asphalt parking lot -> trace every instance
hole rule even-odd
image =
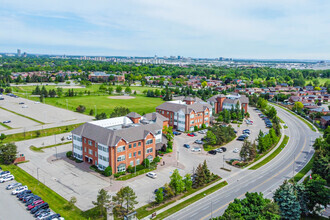
[[[2,133],[11,134],[20,132],[40,129],[63,126],[73,124],[84,123],[82,122],[92,121],[94,118],[90,116],[78,113],[64,109],[41,103],[37,103],[33,101],[20,97],[16,98],[5,95],[2,96],[6,99],[0,101],[0,106],[4,108],[37,120],[41,122],[46,123],[44,125],[24,117],[15,114],[5,110],[1,109],[0,113],[0,117],[1,121],[9,120],[13,121],[7,125],[16,129],[8,130]],[[23,106],[28,106],[24,109]],[[23,103],[25,104],[18,104]]]
[[[213,173],[217,174],[222,177],[226,177],[230,175],[234,172],[241,170],[225,163],[224,164],[224,160],[236,159],[240,159],[239,152],[234,154],[233,150],[236,148],[241,149],[243,142],[235,139],[227,144],[222,146],[227,148],[227,151],[223,153],[218,153],[215,155],[211,155],[204,151],[202,145],[196,144],[194,142],[195,140],[200,139],[205,136],[205,135],[194,132],[198,135],[195,137],[190,137],[185,134],[180,135],[175,137],[175,144],[179,152],[179,159],[180,163],[184,165],[184,170],[187,172],[191,172],[201,163],[206,160],[209,168]],[[238,127],[235,123],[231,126],[237,131],[237,136],[241,135],[244,129],[250,129],[251,133],[248,140],[253,141],[257,138],[260,130],[264,132],[268,131],[263,120],[259,117],[257,112],[253,108],[249,108],[250,118],[253,122],[253,125],[247,125],[245,122]],[[201,147],[203,151],[199,152],[192,152],[191,149],[195,147]],[[230,173],[219,168],[223,167],[231,169]],[[189,144],[191,148],[189,149],[182,146],[185,144]]]
[[[8,181],[10,182],[0,183],[0,220],[8,220],[23,219],[30,220],[34,219],[32,215],[27,211],[25,206],[16,198],[16,196],[11,195],[12,190],[5,190],[6,186],[12,183],[14,183],[14,181]]]

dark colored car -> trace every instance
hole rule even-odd
[[[28,194],[22,198],[22,202],[25,203],[35,196],[35,195],[31,193],[32,194]]]
[[[226,152],[227,149],[224,147],[219,148],[222,149],[223,152]]]
[[[41,199],[39,196],[35,196],[29,199],[29,200],[25,205],[27,206],[33,203],[33,202]]]
[[[242,135],[238,137],[237,140],[242,141],[244,141],[246,138],[246,136],[242,136]]]
[[[216,155],[218,153],[214,150],[211,150],[207,152],[212,155]]]
[[[36,206],[35,207],[31,209],[30,213],[33,214],[35,214],[38,210],[43,209],[48,209],[49,207],[48,203],[43,203],[43,204]]]
[[[197,134],[195,133],[190,133],[194,136],[197,136]]]
[[[186,144],[183,145],[183,146],[188,149],[190,148],[190,145]]]
[[[181,135],[181,132],[173,131],[173,135]]]
[[[35,196],[33,195],[35,194],[29,193],[24,195],[20,197],[19,196],[19,200],[25,201],[23,200],[31,196]]]
[[[6,123],[11,123],[11,121],[9,120],[7,120],[2,122],[5,124]]]
[[[46,213],[50,212],[50,209],[41,209],[37,211],[34,215],[35,218],[42,214],[42,213]]]
[[[46,220],[50,220],[61,217],[61,215],[59,214],[54,214],[46,218],[44,219]]]
[[[17,198],[21,198],[22,197],[26,194],[30,194],[33,192],[30,190],[26,190],[22,192],[18,194],[17,193]]]

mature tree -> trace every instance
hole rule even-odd
[[[97,197],[97,201],[94,201],[92,202],[97,208],[100,212],[102,216],[106,216],[106,209],[110,207],[111,201],[111,196],[103,189],[101,189],[98,193]]]
[[[203,171],[205,175],[205,181],[208,182],[211,180],[211,174],[210,170],[209,170],[205,159],[202,166],[203,170]]]
[[[119,93],[121,93],[123,89],[122,86],[118,85],[116,88],[116,92]]]
[[[167,182],[164,186],[164,190],[166,193],[166,197],[168,197],[169,198],[174,196],[174,194],[173,190]]]
[[[130,87],[126,87],[125,89],[125,93],[130,94],[132,93],[132,91]]]
[[[204,172],[203,168],[201,164],[199,164],[196,170],[196,174],[194,183],[195,187],[199,187],[204,185],[206,181],[206,176]]]
[[[294,105],[293,110],[296,111],[301,111],[303,109],[304,105],[300,102],[295,102]]]
[[[279,205],[281,212],[282,219],[286,219],[291,220],[299,219],[301,215],[301,209],[300,204],[297,197],[294,186],[290,184],[286,179],[283,184],[276,190],[273,197],[275,202]]]
[[[215,134],[210,130],[208,130],[206,134],[207,143],[213,145],[215,145],[217,141],[217,138]]]
[[[6,144],[0,145],[0,163],[7,164],[11,164],[16,159],[17,151],[17,146],[13,143],[10,143]]]
[[[107,177],[112,175],[112,168],[113,167],[109,166],[104,170],[104,175],[107,176]]]
[[[240,200],[236,199],[231,203],[229,205],[222,216],[212,219],[217,220],[221,220],[244,219],[257,219],[261,220],[262,219],[268,220],[280,219],[279,213],[277,205],[270,200],[264,198],[262,193],[251,193],[247,192],[244,199]]]
[[[156,193],[156,198],[155,199],[157,203],[161,203],[162,202],[164,198],[163,197],[163,189],[161,186]]]
[[[95,116],[96,120],[100,120],[108,118],[107,117],[106,113],[102,112],[104,113],[100,113]]]
[[[0,141],[2,142],[7,136],[5,134],[1,133],[0,136]]]
[[[204,89],[207,85],[207,82],[205,81],[204,80],[201,84],[201,85]]]
[[[308,180],[305,186],[308,200],[307,204],[308,210],[314,213],[318,212],[322,209],[321,205],[325,208],[330,202],[330,189],[326,187],[326,181],[316,174],[314,174],[313,176],[312,174],[312,179]]]
[[[85,112],[86,108],[84,105],[79,105],[76,109],[77,112],[81,113]]]
[[[165,134],[167,140],[170,142],[173,140],[174,136],[173,131],[173,127],[171,126],[164,126],[162,132],[163,130],[163,134]]]
[[[121,188],[117,193],[112,199],[117,205],[117,210],[115,211],[125,211],[123,212],[128,213],[133,210],[134,210],[134,206],[139,203],[136,200],[137,197],[133,189],[128,186]]]
[[[267,115],[270,119],[274,119],[276,117],[277,113],[276,109],[274,107],[270,107],[267,113]]]
[[[179,172],[176,168],[173,173],[170,177],[171,180],[169,184],[173,189],[176,195],[179,194],[184,191],[185,187],[182,177],[179,173]]]
[[[128,114],[129,112],[130,114],[130,110],[128,108],[120,106],[116,106],[112,112],[111,111],[110,118],[124,116]]]
[[[183,181],[184,181],[185,189],[186,190],[188,191],[189,190],[193,187],[192,186],[191,174],[187,173],[184,178]]]
[[[245,140],[243,144],[240,152],[240,156],[243,161],[248,161],[249,159],[249,155],[251,144],[251,142],[247,140]]]

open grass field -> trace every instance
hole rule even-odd
[[[99,89],[102,84],[92,84],[91,86],[87,87],[78,88],[74,88],[73,87],[74,91],[81,92],[89,91],[92,93],[99,93]],[[31,94],[33,90],[34,90],[36,86],[12,86],[13,92],[21,93],[25,94],[23,93]],[[138,94],[140,94],[145,90],[154,90],[158,89],[161,90],[161,88],[151,87],[143,86],[145,87],[139,86],[135,86],[133,85],[129,87],[132,89],[132,93],[133,91],[137,91]],[[54,89],[55,89],[58,87],[59,87],[63,88],[64,94],[68,89],[72,89],[71,88],[70,86],[64,86],[48,85],[44,85],[47,90]],[[111,86],[115,91],[115,89],[117,85],[111,85]],[[123,88],[123,92],[126,87],[122,85],[121,85]],[[77,87],[80,87],[78,84]],[[43,86],[39,86],[40,88]]]
[[[330,83],[330,79],[326,78],[317,78],[319,81],[321,86],[325,85],[323,84],[327,82]],[[312,83],[313,85],[312,80],[306,80],[306,85],[310,83]]]
[[[45,103],[66,109],[68,104],[68,110],[74,110],[80,105],[85,105],[86,109],[85,113],[88,114],[92,108],[95,113],[95,105],[97,113],[105,112],[108,116],[113,110],[116,106],[126,107],[132,111],[136,112],[140,114],[154,112],[156,107],[164,102],[161,98],[154,98],[146,97],[142,95],[136,95],[134,99],[110,99],[108,95],[104,95],[100,96],[80,96],[72,97],[50,98],[46,98]],[[36,100],[40,99],[36,97],[32,97],[29,99]]]

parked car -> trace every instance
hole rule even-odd
[[[10,175],[10,172],[8,171],[4,171],[0,172],[0,178],[4,177],[5,176]]]
[[[251,134],[251,131],[249,129],[245,129],[244,131],[243,129],[243,134]]]
[[[44,203],[46,203],[42,200],[38,200],[36,201],[35,201],[31,204],[27,206],[27,210],[30,210],[36,206],[40,205]]]
[[[198,144],[203,144],[203,141],[199,140],[195,140],[195,143]]]
[[[197,134],[193,132],[191,133],[193,136],[197,136]]]
[[[217,151],[215,150],[211,150],[207,152],[212,155],[216,155],[217,153]]]
[[[244,141],[247,137],[242,135],[238,137],[237,140],[240,141]]]
[[[38,196],[34,195],[35,196],[29,197],[31,198],[27,201],[25,205],[28,206],[32,204],[32,203],[36,201],[40,200],[42,199]]]
[[[183,146],[188,149],[190,148],[190,145],[188,144],[184,144]]]
[[[72,135],[68,135],[70,136],[67,136],[67,140],[72,140]]]
[[[223,152],[226,152],[227,149],[224,147],[219,148],[222,149]]]
[[[22,102],[19,102],[20,105],[24,105],[26,103]]]
[[[41,209],[37,211],[34,215],[34,217],[37,217],[43,213],[51,212],[50,211],[50,209]]]
[[[37,101],[35,102],[33,103],[35,104],[39,104],[41,103]]]
[[[34,200],[32,199],[36,196],[32,193],[30,194],[28,194],[22,198],[22,202],[24,203],[28,203],[29,201]],[[30,204],[25,204],[26,206]]]
[[[7,120],[2,122],[5,124],[6,123],[11,123],[11,121],[9,120]]]
[[[186,134],[191,137],[193,137],[195,136],[191,133]]]
[[[173,135],[177,135],[175,136],[180,135],[181,135],[181,132],[173,131]]]
[[[28,188],[27,186],[22,186],[20,187],[19,187],[12,191],[13,196],[14,195],[18,195],[17,194],[25,191],[29,189]]]
[[[201,148],[199,147],[194,147],[196,148],[192,148],[191,151],[194,152],[201,152]]]
[[[28,108],[28,106],[27,105],[23,105],[22,108]]]
[[[22,184],[17,182],[18,183],[13,183],[8,185],[6,188],[8,190],[9,190],[22,186]]]
[[[218,148],[214,150],[218,153],[223,153],[223,150],[220,148]]]
[[[202,134],[206,134],[207,132],[207,130],[205,128],[204,130],[200,130],[198,133]]]
[[[5,176],[1,178],[0,179],[0,183],[6,182],[9,181],[14,180],[14,176],[12,175],[9,175]]]
[[[59,214],[54,214],[53,212],[53,214],[46,218],[43,219],[48,220],[53,220],[55,218],[59,218],[62,216]]]
[[[38,220],[40,220],[53,219],[48,217],[50,217],[55,214],[53,212],[49,212],[47,213],[41,215],[43,216],[40,216],[36,219]]]
[[[44,203],[42,204],[37,206],[32,209],[31,209],[30,213],[33,214],[35,214],[38,210],[43,209],[48,209],[49,208],[49,204],[48,203]]]
[[[149,172],[145,175],[147,176],[154,179],[157,177],[157,174],[153,172]]]
[[[238,147],[237,149],[236,147],[233,151],[234,153],[238,153],[239,151]]]
[[[25,190],[27,191],[23,191],[17,194],[16,197],[19,198],[20,198],[26,195],[27,194],[29,194],[33,192],[30,190]]]
[[[31,193],[28,193],[24,194],[18,197],[20,201],[21,199],[22,201],[26,198],[32,195],[32,196],[35,194]]]

